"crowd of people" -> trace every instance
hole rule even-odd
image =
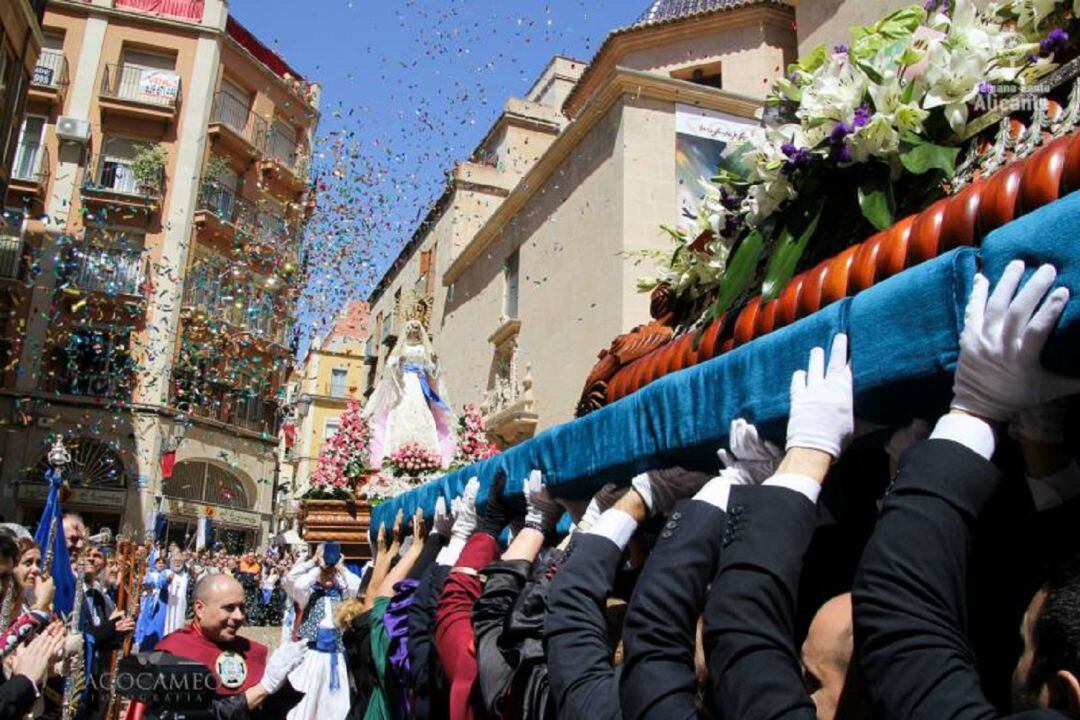
[[[447,718],[451,720],[504,719],[779,718],[1080,718],[1080,479],[1072,414],[1080,382],[1045,370],[1040,355],[1069,298],[1050,265],[1028,273],[1015,261],[994,287],[977,275],[968,301],[950,405],[938,419],[869,430],[856,423],[852,367],[844,334],[811,351],[807,364],[792,377],[785,447],[765,441],[751,421],[735,420],[717,470],[678,467],[650,470],[577,499],[558,497],[537,469],[524,481],[524,513],[506,496],[508,477],[495,477],[482,498],[476,478],[448,503],[440,498],[430,523],[419,513],[378,529],[371,563],[353,573],[334,542],[269,565],[251,556],[221,565],[215,556],[171,555],[193,575],[193,621],[165,637],[156,647],[204,662],[219,680],[215,716],[232,720],[255,712],[297,720]],[[0,687],[0,720],[31,713],[35,694],[72,642],[48,613],[51,585],[36,573],[37,547],[0,535],[0,570],[6,589],[1,647],[9,680]],[[271,654],[236,634],[256,610],[244,599],[244,574],[261,591],[275,575],[285,596],[281,646]],[[99,649],[135,628],[97,583],[108,563],[92,551],[87,596],[92,611],[85,627]],[[575,521],[565,537],[555,532],[564,511]]]

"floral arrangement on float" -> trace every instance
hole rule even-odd
[[[302,497],[306,500],[354,500],[357,496],[356,488],[368,471],[366,460],[370,443],[371,431],[368,423],[361,415],[361,405],[351,401],[341,416],[339,430],[323,445],[314,471],[309,479],[309,488]]]
[[[498,447],[489,440],[485,421],[477,405],[467,404],[458,420],[458,443],[455,458],[451,469],[468,466],[491,457],[499,452]]]
[[[675,240],[675,252],[663,257],[659,276],[639,280],[639,290],[648,291],[666,284],[699,328],[760,291],[763,302],[777,298],[797,270],[828,257],[950,193],[959,155],[969,141],[968,124],[998,103],[994,95],[1026,90],[1075,52],[1069,37],[1080,11],[1080,0],[1017,0],[979,10],[968,0],[927,0],[926,4],[903,7],[870,26],[853,29],[849,44],[818,48],[788,68],[788,75],[776,83],[763,111],[763,141],[738,147],[727,157],[706,189],[692,230],[685,232],[664,228]]]

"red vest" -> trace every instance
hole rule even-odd
[[[167,636],[156,645],[155,650],[160,650],[201,663],[213,673],[217,684],[217,695],[230,696],[246,692],[261,680],[264,672],[268,653],[267,646],[239,637],[228,643],[214,643],[202,633],[195,621]]]

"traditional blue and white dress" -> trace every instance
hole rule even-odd
[[[169,570],[151,571],[146,574],[144,581],[146,592],[141,602],[140,612],[135,633],[134,642],[139,652],[148,652],[154,649],[157,643],[165,636],[166,620],[168,612],[169,594]]]
[[[350,696],[347,666],[340,632],[333,620],[334,610],[343,600],[356,597],[360,589],[361,579],[343,566],[338,567],[334,580],[328,585],[319,584],[320,569],[314,558],[293,567],[285,577],[284,584],[287,595],[302,608],[299,638],[315,643],[302,662],[289,676],[289,683],[305,696],[288,714],[288,720],[345,720],[350,710]]]

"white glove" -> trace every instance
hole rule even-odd
[[[453,522],[453,516],[448,514],[445,499],[441,496],[436,500],[433,522],[433,527],[432,532],[441,535],[445,538],[449,538],[452,530]]]
[[[478,521],[476,509],[476,500],[480,486],[480,482],[477,477],[471,477],[457,503],[456,516],[452,527],[451,536],[462,540],[468,540],[477,527]]]
[[[733,484],[760,484],[773,475],[782,457],[782,451],[770,442],[759,437],[756,427],[741,417],[732,421],[729,434],[730,450],[720,449],[717,454],[725,467],[720,475],[731,480]]]
[[[965,313],[965,324],[960,340],[960,350],[954,382],[952,407],[992,421],[1005,421],[1019,412],[1080,391],[1080,380],[1056,375],[1044,370],[1040,363],[1040,354],[1070,298],[1068,288],[1057,288],[1042,302],[1056,278],[1056,271],[1050,264],[1039,267],[1022,289],[1017,292],[1025,267],[1023,261],[1013,261],[1008,265],[988,300],[989,280],[977,273]]]
[[[852,370],[847,358],[848,339],[845,334],[837,334],[833,340],[831,355],[826,369],[824,349],[819,347],[811,349],[808,370],[794,373],[791,383],[791,412],[788,423],[786,449],[805,448],[823,451],[837,459],[851,439],[854,431]]]
[[[277,648],[268,659],[260,684],[265,688],[268,694],[274,694],[283,685],[288,675],[303,661],[308,649],[306,640],[286,643]]]
[[[541,470],[532,470],[525,484],[524,491],[527,509],[524,521],[527,526],[533,526],[548,530],[554,529],[562,512],[562,508],[551,496],[547,487],[543,483]]]

